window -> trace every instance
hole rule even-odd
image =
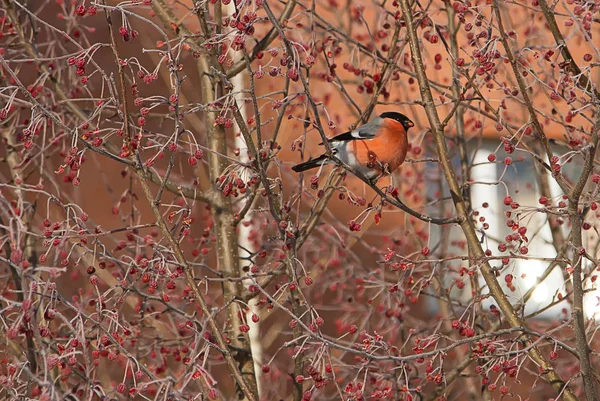
[[[505,237],[513,233],[513,229],[507,226],[506,210],[512,212],[510,218],[527,228],[526,235],[529,241],[521,243],[528,248],[528,252],[521,256],[518,248],[508,265],[502,267],[501,259],[492,259],[489,264],[500,269],[499,280],[512,304],[518,304],[531,287],[537,286],[526,303],[524,315],[535,314],[533,318],[553,320],[565,316],[563,312],[570,313],[570,304],[564,301],[548,306],[558,300],[558,294],[566,295],[562,268],[557,265],[539,285],[537,280],[545,271],[556,254],[548,221],[548,215],[538,210],[542,206],[539,202],[540,195],[536,177],[536,168],[530,155],[516,151],[511,155],[505,154],[503,150],[497,151],[499,141],[495,139],[483,139],[472,158],[471,173],[473,184],[470,192],[473,209],[479,213],[477,219],[484,218],[489,227],[486,231],[481,222],[476,225],[482,235],[484,249],[489,249],[494,257],[511,256],[510,252],[499,252],[498,244],[505,241]],[[448,254],[466,255],[467,251],[457,246],[455,241],[464,239],[460,226],[448,227],[432,226],[432,243],[438,243],[441,236],[448,236]],[[428,163],[426,167],[427,182],[441,182],[443,198],[449,199],[449,192],[438,163]],[[600,319],[600,292],[594,288],[584,299],[587,316]],[[464,277],[465,287],[461,290],[452,285],[451,297],[463,305],[468,305],[471,299],[469,279]],[[460,266],[468,267],[468,262],[449,261],[448,265],[454,268],[445,270],[446,286],[450,287],[453,281],[462,278],[457,274]],[[564,165],[563,172],[567,177],[577,177],[581,169],[581,157]],[[562,193],[555,181],[550,179],[552,199],[557,203]],[[508,194],[521,206],[515,212],[504,204],[504,198]],[[438,184],[427,187],[427,197],[432,200],[439,189]],[[482,295],[488,292],[482,276],[477,275]],[[439,201],[429,208],[430,215],[439,215]],[[481,303],[486,310],[495,302],[490,297]],[[453,160],[456,171],[460,173],[460,161],[457,155]],[[509,273],[514,277],[511,290],[505,279]],[[515,161],[507,167],[502,161],[509,155]],[[497,159],[495,163],[488,163],[488,155],[496,153]],[[562,227],[564,235],[569,235],[566,221]],[[437,301],[432,301],[432,313],[437,311]],[[450,199],[445,201],[448,209],[453,209]],[[586,280],[586,288],[593,288],[590,280]],[[561,149],[556,148],[555,154],[560,155]]]

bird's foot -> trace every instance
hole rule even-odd
[[[376,184],[378,180],[381,176],[382,175],[378,175],[374,177],[368,179],[370,186],[376,186]]]

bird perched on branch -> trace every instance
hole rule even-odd
[[[354,130],[329,139],[328,141],[332,149],[333,156],[352,168],[354,172],[374,183],[382,176],[394,172],[404,161],[407,153],[408,145],[407,130],[415,125],[407,116],[396,112],[386,112]],[[296,172],[300,172],[335,162],[324,153],[323,155],[291,167]]]

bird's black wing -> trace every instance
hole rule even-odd
[[[335,142],[343,142],[357,140],[362,140],[374,138],[377,135],[373,132],[372,127],[363,126],[353,131],[349,131],[331,138],[328,140],[330,143]],[[321,146],[324,143],[320,143]]]

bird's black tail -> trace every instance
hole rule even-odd
[[[296,172],[300,172],[314,168],[319,167],[327,162],[327,158],[326,155],[322,155],[318,157],[296,165],[292,167],[292,170]]]

